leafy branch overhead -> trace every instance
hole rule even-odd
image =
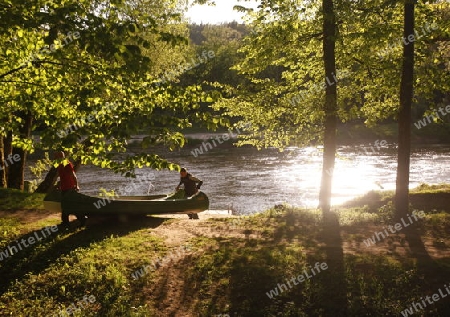
[[[300,145],[321,142],[325,113],[322,109],[326,87],[336,84],[338,95],[338,116],[341,123],[362,121],[371,126],[383,121],[395,119],[398,111],[402,44],[403,26],[402,7],[391,1],[370,1],[362,2],[335,1],[336,21],[336,74],[327,77],[322,68],[323,56],[322,46],[323,32],[321,27],[323,20],[321,1],[262,1],[257,10],[247,9],[244,1],[239,10],[246,13],[249,31],[240,50],[243,58],[232,66],[246,81],[241,85],[228,87],[228,93],[224,99],[215,104],[216,108],[244,122],[252,122],[253,131],[242,138],[240,144],[251,144],[259,147]],[[438,96],[450,91],[448,36],[450,32],[448,3],[418,5],[417,10],[416,30],[418,35],[415,44],[417,48],[415,72],[416,80],[415,101],[418,105],[415,115],[421,116],[428,106],[444,102]],[[386,56],[380,57],[391,45],[392,49]]]
[[[184,145],[184,138],[180,134],[180,130],[204,120],[209,127],[217,127],[213,117],[200,109],[200,102],[212,101],[211,97],[195,85],[181,87],[170,84],[155,85],[161,75],[170,68],[185,62],[187,49],[187,25],[182,20],[183,6],[176,0],[168,0],[157,3],[148,1],[132,2],[119,0],[110,2],[85,0],[51,1],[6,1],[0,8],[1,33],[0,38],[0,100],[3,110],[0,114],[1,136],[13,135],[13,145],[28,151],[58,149],[64,149],[86,164],[92,164],[124,173],[133,172],[135,167],[147,166],[174,169],[178,167],[152,154],[126,154],[126,159],[119,159],[118,153],[125,153],[127,139],[134,134],[148,135],[144,143],[147,147],[162,143],[173,149]],[[31,141],[30,133],[21,133],[27,118],[32,119],[31,131],[41,134],[39,142]]]

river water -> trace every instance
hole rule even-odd
[[[250,148],[223,147],[219,146],[195,157],[191,152],[193,148],[164,153],[169,160],[185,167],[204,182],[202,190],[210,197],[210,209],[232,209],[244,214],[261,211],[283,202],[297,206],[314,207],[318,206],[318,195],[320,184],[322,157],[322,149],[313,147],[301,148],[292,147],[280,152],[275,149],[258,150]],[[382,148],[357,146],[347,146],[339,147],[334,176],[332,203],[336,205],[372,190],[381,189],[391,190],[395,188],[396,170],[396,146],[391,143]],[[179,173],[174,171],[153,171],[147,168],[137,170],[137,178],[132,181],[106,170],[91,166],[83,166],[77,173],[82,193],[97,195],[101,187],[107,190],[114,189],[117,193],[126,195],[155,194],[165,194],[173,192],[179,181]],[[450,146],[427,146],[414,146],[411,158],[411,166],[410,189],[422,183],[436,184],[450,182]]]

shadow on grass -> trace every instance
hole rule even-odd
[[[450,197],[450,193],[446,192],[438,192],[434,193],[410,193],[409,199],[412,206],[415,209],[423,210],[427,212],[432,212],[437,210],[440,211],[450,212],[450,203],[449,205]]]
[[[347,316],[348,307],[347,306],[347,287],[346,274],[344,264],[344,259],[343,244],[341,236],[341,230],[337,214],[333,212],[328,212],[323,214],[322,231],[319,239],[323,244],[322,249],[325,253],[328,269],[320,275],[320,280],[322,284],[320,298],[322,302],[323,316]]]
[[[59,258],[78,248],[89,247],[92,243],[99,242],[114,235],[120,237],[145,228],[154,228],[160,226],[166,219],[162,218],[142,217],[138,219],[132,219],[125,223],[121,223],[115,219],[104,220],[96,223],[88,224],[86,228],[67,231],[63,227],[58,227],[58,231],[48,236],[44,239],[21,250],[15,254],[0,262],[0,276],[2,276],[2,282],[0,285],[0,296],[6,292],[12,283],[23,278],[29,274],[38,274],[42,272],[46,269]],[[20,237],[16,240],[20,241],[36,235],[42,237],[41,228]],[[17,245],[17,243],[12,243],[9,245]]]
[[[295,213],[287,211],[282,218],[281,224],[274,231],[273,239],[269,245],[264,246],[256,241],[252,249],[242,253],[241,257],[235,259],[232,264],[230,287],[230,312],[238,312],[238,316],[254,316],[256,306],[260,309],[257,313],[262,316],[299,316],[304,314],[330,316],[347,316],[347,290],[343,248],[338,217],[335,213],[324,214],[321,223],[317,223],[311,218],[315,216],[305,212]],[[285,261],[282,256],[290,257],[295,255],[289,249],[293,246],[308,250],[318,250],[314,252],[302,253],[304,257],[301,265],[303,269],[312,274],[310,270],[318,262],[327,264],[328,269],[320,272],[305,282],[294,285],[290,275],[283,272]],[[284,288],[288,288],[275,297],[269,298],[267,292],[278,287],[279,292]],[[298,270],[295,275],[305,274],[303,270]]]
[[[326,255],[332,258],[330,266],[342,267],[342,248],[339,255],[329,255],[326,249],[321,251],[318,238],[319,215],[302,211],[294,212],[288,209],[285,213],[262,219],[256,228],[272,231],[272,235],[256,239],[244,234],[247,230],[241,229],[242,237],[219,237],[211,238],[216,242],[207,244],[210,248],[194,256],[185,272],[179,272],[178,279],[183,281],[181,296],[186,304],[183,308],[194,312],[199,316],[208,316],[226,314],[233,316],[286,316],[321,315],[329,294],[330,284],[336,285],[336,293],[327,312],[335,312],[337,307],[342,310],[346,303],[339,300],[346,294],[341,282],[346,277],[340,272],[344,270],[333,271],[333,280],[328,280],[324,271],[308,278],[303,271],[310,272],[316,262],[327,262]],[[157,310],[163,310],[169,296],[166,290],[174,277],[172,271],[171,278],[163,277],[162,284],[158,284],[154,300]],[[302,275],[306,278],[302,281],[294,283],[293,279]],[[331,240],[335,243],[333,234],[329,240],[324,236],[322,240],[326,241]],[[172,316],[176,309],[172,311],[165,310],[168,316]],[[305,249],[319,250],[308,254]]]
[[[438,289],[444,289],[444,284],[448,283],[450,279],[450,271],[447,267],[442,267],[431,257],[426,248],[421,237],[421,231],[416,224],[404,229],[405,233],[405,239],[408,244],[410,252],[410,256],[416,260],[418,275],[423,277],[423,281],[420,283],[424,298],[433,294],[438,293]],[[439,314],[438,316],[448,316],[450,308],[448,303],[444,300],[435,303],[436,309]],[[427,309],[425,305],[423,314]]]
[[[176,268],[170,266],[166,272],[161,272],[160,283],[152,288],[155,311],[163,311],[169,316],[176,316],[179,310],[187,315],[204,316],[222,315],[239,316],[393,316],[408,308],[413,302],[419,302],[419,298],[436,293],[449,281],[449,270],[442,264],[434,262],[423,243],[419,231],[405,231],[411,254],[394,262],[391,255],[379,252],[371,253],[344,254],[342,231],[335,213],[324,214],[320,222],[314,213],[287,210],[282,213],[252,221],[252,227],[235,230],[232,236],[215,237],[210,239],[199,236],[199,244],[208,248],[183,259]],[[326,262],[328,269],[300,283],[294,285],[291,279],[314,266],[316,262]],[[418,314],[438,316],[448,316],[448,300],[443,299],[426,308]],[[249,230],[256,233],[259,229],[272,233],[255,239],[244,233]],[[175,294],[167,289],[177,289]],[[242,236],[235,235],[238,230]],[[173,281],[182,281],[179,285]]]

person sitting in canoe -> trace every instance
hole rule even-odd
[[[176,192],[177,191],[179,190],[181,185],[184,184],[185,198],[195,195],[198,191],[203,183],[201,180],[193,176],[189,173],[187,171],[185,168],[181,168],[180,173],[180,182],[176,188]],[[198,219],[198,216],[195,214],[188,214],[189,218],[192,219]]]

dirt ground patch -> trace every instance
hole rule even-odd
[[[60,219],[60,215],[52,213],[52,212],[46,210],[42,210],[38,209],[40,210],[24,210],[4,211],[0,211],[0,217],[13,217],[19,220],[22,224],[31,223],[46,219]]]

